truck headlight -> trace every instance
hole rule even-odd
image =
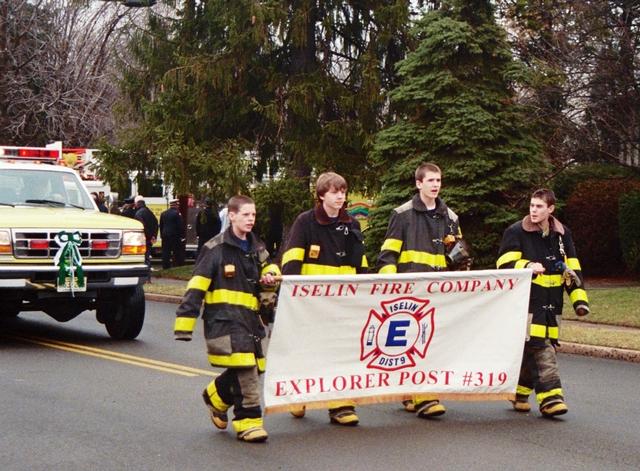
[[[146,241],[145,236],[143,231],[127,231],[123,233],[122,246],[122,255],[140,255],[146,253]]]
[[[4,230],[0,230],[0,254],[8,254],[12,253],[11,238],[10,231]]]

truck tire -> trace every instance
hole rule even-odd
[[[16,301],[10,300],[4,302],[0,307],[0,318],[14,318],[18,316],[20,312],[20,307],[22,303],[21,301]]]
[[[111,305],[114,311],[104,316],[105,326],[108,333],[112,338],[119,340],[130,340],[136,338],[139,334],[143,326],[145,314],[145,301],[144,292],[141,285],[131,290],[123,290],[118,297],[118,303]]]

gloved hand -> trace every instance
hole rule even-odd
[[[187,342],[192,340],[192,332],[175,332],[174,335],[174,339],[177,341],[187,341]]]
[[[590,310],[588,306],[584,305],[579,305],[575,310],[577,316],[581,317],[585,316],[590,313]]]
[[[581,280],[578,276],[575,271],[567,267],[564,271],[562,275],[564,282],[567,286],[571,286],[574,282],[576,287],[580,287],[582,285],[582,281]]]

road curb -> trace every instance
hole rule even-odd
[[[182,297],[170,295],[166,295],[151,293],[145,293],[145,299],[150,301],[170,303],[173,304],[180,304]]]
[[[629,362],[640,363],[640,351],[608,347],[596,346],[566,342],[562,342],[558,349],[559,352],[564,353],[595,357],[609,359],[621,360]]]
[[[566,342],[562,342],[558,349],[560,353],[574,354],[599,358],[620,360],[629,362],[640,363],[640,351],[631,350],[609,347],[596,346],[581,344]],[[180,304],[182,298],[177,296],[147,293],[145,299],[151,301],[175,304]]]

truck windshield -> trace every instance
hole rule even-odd
[[[27,205],[31,206],[44,205],[54,207],[75,207],[85,209],[94,209],[90,196],[77,176],[71,173],[46,170],[24,169],[14,169],[0,168],[0,204],[7,205]]]

